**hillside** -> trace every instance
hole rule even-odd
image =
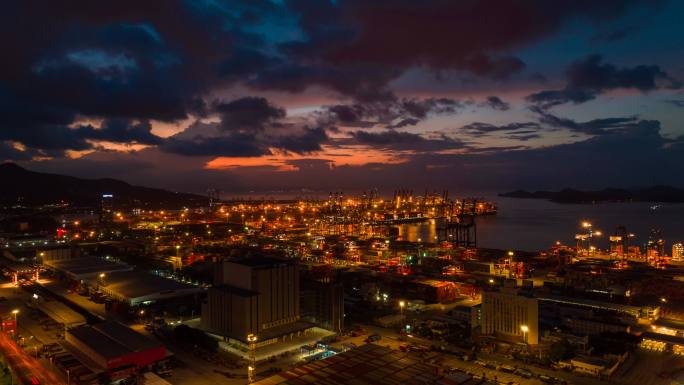
[[[541,191],[529,192],[524,190],[520,190],[498,194],[503,197],[535,199],[544,199],[559,203],[589,203],[612,202],[621,202],[630,201],[647,202],[678,203],[684,202],[684,189],[680,189],[668,186],[653,186],[653,187],[638,189],[627,189],[607,188],[602,190],[592,191],[584,191],[567,188],[560,191]]]
[[[65,202],[72,206],[99,206],[103,194],[113,194],[116,205],[145,208],[176,208],[207,205],[208,199],[199,195],[173,192],[161,189],[134,186],[119,180],[106,178],[102,179],[84,179],[68,176],[30,171],[12,163],[0,164],[0,179],[2,183],[0,190],[0,205],[4,206],[23,205],[38,205]]]

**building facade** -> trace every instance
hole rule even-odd
[[[300,295],[301,302],[302,318],[317,325],[322,328],[336,332],[341,332],[344,326],[344,293],[342,283],[327,279],[303,279]]]
[[[537,345],[539,340],[539,318],[538,301],[516,287],[515,280],[506,280],[503,287],[498,290],[487,291],[483,292],[482,301],[482,315],[481,334],[493,336],[499,339],[511,342],[522,342]]]
[[[300,316],[299,270],[295,261],[261,257],[234,261],[223,261],[218,264],[215,273],[215,284],[208,292],[207,300],[203,303],[201,322],[204,329],[216,334],[244,342],[249,334],[257,335],[262,343],[277,339],[282,336],[298,332],[306,327],[299,322]]]
[[[684,244],[680,243],[674,243],[672,247],[672,262],[680,263],[684,263]]]

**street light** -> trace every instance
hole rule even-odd
[[[17,316],[19,312],[19,309],[13,309],[11,313],[13,314],[14,318],[14,325],[15,333],[18,333]]]
[[[405,301],[401,300],[403,301],[399,301],[400,313],[400,315],[403,315],[403,309],[405,305]]]
[[[529,331],[529,327],[526,325],[521,325],[521,330],[523,334],[523,339],[526,344],[527,344],[527,334]]]
[[[249,355],[250,361],[248,367],[248,383],[252,383],[255,382],[256,359],[255,352],[255,345],[258,337],[254,334],[248,334],[247,337],[247,341],[249,345],[250,354]]]

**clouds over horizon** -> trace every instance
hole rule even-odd
[[[17,38],[3,40],[0,47],[13,54],[0,63],[0,160],[12,160],[43,169],[80,167],[93,173],[115,173],[116,164],[142,163],[139,178],[163,185],[174,169],[188,164],[188,180],[224,176],[236,187],[265,186],[263,173],[250,175],[250,170],[278,171],[277,182],[293,187],[321,183],[328,177],[358,186],[376,181],[381,169],[388,173],[386,183],[414,178],[424,184],[428,176],[438,182],[450,179],[446,173],[475,173],[471,184],[511,183],[501,170],[525,176],[523,164],[538,168],[534,154],[578,151],[629,142],[635,136],[652,140],[653,159],[667,159],[681,147],[676,138],[684,135],[684,128],[672,124],[684,115],[681,102],[682,56],[668,48],[663,31],[662,54],[638,40],[660,26],[635,22],[635,13],[647,12],[662,18],[680,5],[664,0],[549,1],[529,0],[515,2],[488,0],[470,2],[382,0],[373,2],[358,0],[231,0],[208,2],[150,0],[144,4],[129,0],[96,3],[80,0],[67,6],[59,1],[38,1],[8,5],[0,17],[0,32]],[[576,30],[586,30],[586,48],[564,50]],[[241,163],[245,170],[208,170],[227,157]],[[627,107],[618,107],[626,92],[640,99]],[[558,167],[570,167],[558,158]],[[627,161],[629,154],[614,153]],[[537,184],[547,181],[541,173]]]
[[[600,55],[591,55],[570,65],[566,71],[567,82],[565,88],[556,90],[546,90],[529,95],[526,99],[530,102],[538,105],[543,108],[548,108],[567,103],[581,104],[594,99],[600,94],[611,90],[622,89],[635,89],[643,93],[663,89],[677,90],[682,88],[682,82],[669,75],[657,65],[640,65],[630,68],[619,68],[614,65],[604,62]]]

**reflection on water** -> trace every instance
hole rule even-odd
[[[443,240],[442,234],[438,234],[438,222],[433,220],[428,222],[415,224],[404,224],[397,226],[400,239],[413,242],[437,242]]]
[[[478,246],[502,249],[513,249],[534,251],[548,248],[557,240],[569,245],[574,245],[574,236],[579,230],[580,221],[586,220],[594,223],[594,228],[603,232],[604,236],[596,240],[598,248],[608,248],[608,236],[614,232],[617,226],[625,226],[628,231],[636,234],[635,244],[642,245],[647,241],[650,230],[654,228],[660,229],[666,242],[666,251],[670,252],[672,243],[684,241],[684,204],[662,204],[654,210],[652,203],[608,203],[591,205],[587,204],[558,204],[542,200],[493,197],[484,197],[496,201],[499,209],[498,215],[477,217]],[[399,234],[403,239],[411,241],[435,241],[436,237],[440,236],[437,223],[424,223],[420,224],[406,224],[399,226]]]

